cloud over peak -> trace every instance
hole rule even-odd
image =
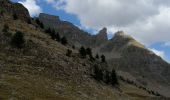
[[[31,16],[37,16],[40,12],[41,14],[42,10],[40,6],[36,4],[38,3],[36,1],[38,0],[22,0],[24,1],[20,1],[19,3],[23,4],[28,10]]]
[[[138,40],[146,45],[148,45],[159,42],[169,42],[170,38],[168,38],[170,35],[169,29],[170,25],[170,13],[170,0],[56,0],[56,1],[52,3],[57,10],[61,9],[68,13],[76,15],[80,20],[82,26],[95,29],[99,29],[103,27],[108,27],[108,31],[109,30],[113,33],[119,29],[123,30],[128,33],[137,38]]]

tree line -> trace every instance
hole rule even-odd
[[[113,86],[118,85],[118,82],[117,75],[114,69],[111,71],[111,72],[106,69],[100,68],[99,65],[97,65],[97,64],[93,66],[93,74],[92,75],[94,78],[95,79],[98,81],[101,81],[107,84],[111,84]]]

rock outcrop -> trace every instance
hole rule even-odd
[[[39,19],[43,22],[46,27],[50,27],[55,29],[57,31],[62,35],[67,37],[75,45],[77,44],[85,46],[92,47],[93,49],[94,54],[98,53],[100,54],[104,54],[106,57],[109,65],[110,65],[109,69],[112,70],[113,68],[117,69],[118,72],[125,73],[129,73],[129,75],[133,76],[133,77],[132,81],[143,86],[154,90],[157,91],[163,95],[168,96],[170,95],[170,85],[169,87],[170,81],[170,76],[169,78],[170,72],[170,65],[166,62],[160,57],[156,55],[145,47],[145,46],[140,43],[130,36],[125,34],[123,31],[119,31],[115,33],[115,35],[112,39],[108,40],[107,39],[107,30],[108,29],[104,28],[96,35],[89,35],[89,33],[83,31],[74,25],[66,21],[62,21],[57,17],[50,15],[44,14],[40,14]],[[127,76],[125,76],[126,78],[131,79],[131,77]]]
[[[30,16],[28,11],[22,4],[18,3],[11,3],[10,1],[6,0],[1,0],[0,3],[0,8],[3,9],[3,12],[8,14],[13,15],[15,14],[18,18],[19,19],[25,21],[26,21],[30,20]]]
[[[122,31],[120,31],[114,34],[116,35],[110,40],[106,43],[97,49],[96,50],[102,54],[105,54],[109,63],[111,67],[113,67],[118,70],[117,71],[129,73],[136,78],[132,79],[132,81],[133,81],[148,88],[150,88],[156,91],[158,91],[162,94],[165,94],[167,97],[170,93],[170,86],[167,84],[170,84],[170,76],[169,78],[170,72],[170,64],[169,64],[166,62],[160,57],[156,55],[151,51],[146,48],[141,44],[135,40],[135,39],[128,35],[127,35]],[[127,76],[126,76],[123,76],[129,79],[131,78]],[[156,87],[159,86],[161,87]]]
[[[104,29],[100,30],[98,34],[94,36],[94,41],[96,42],[95,45],[96,46],[98,46],[108,41],[107,32],[107,28],[102,28]]]
[[[70,39],[73,44],[78,45],[84,45],[89,47],[93,47],[98,46],[107,41],[108,40],[107,37],[107,30],[108,29],[104,28],[96,35],[89,35],[91,34],[80,29],[76,26],[69,22],[60,20],[61,19],[57,16],[50,15],[42,13],[39,15],[39,19],[45,26],[47,28],[55,29],[56,31],[57,32],[61,34],[59,35],[65,36]]]
[[[88,45],[91,43],[89,42],[91,39],[91,37],[89,33],[85,32],[84,31],[80,29],[76,26],[69,22],[60,20],[61,19],[57,16],[50,15],[42,13],[39,16],[39,20],[44,24],[46,28],[47,28],[51,27],[49,28],[57,30],[55,31],[59,33],[60,33],[61,36],[65,36],[71,40],[72,43],[73,41],[73,43],[78,45],[82,44],[84,45]]]
[[[6,0],[0,0],[0,6],[4,12],[8,13],[7,17],[11,17],[15,13],[21,21],[14,21],[13,19],[4,17],[4,20],[1,20],[0,29],[2,30],[5,24],[9,25],[9,30],[13,35],[17,29],[26,34],[25,35],[25,47],[21,50],[14,48],[10,45],[11,41],[10,37],[5,35],[4,32],[0,32],[0,77],[0,99],[5,100],[13,99],[26,100],[24,99],[32,100],[37,99],[41,100],[44,99],[49,100],[53,99],[66,100],[113,100],[113,99],[120,100],[154,100],[161,99],[151,93],[137,86],[143,85],[142,86],[160,93],[165,96],[170,96],[170,65],[163,60],[163,59],[147,49],[133,38],[122,31],[117,32],[111,40],[107,40],[107,29],[105,28],[100,31],[97,35],[92,35],[80,29],[71,23],[66,21],[62,21],[59,17],[46,14],[40,14],[39,20],[43,22],[46,28],[53,28],[63,36],[66,36],[71,43],[69,42],[72,45],[88,46],[92,47],[95,53],[104,54],[107,60],[106,64],[97,59],[93,61],[87,57],[87,58],[82,59],[77,49],[72,49],[70,45],[65,46],[50,38],[49,34],[45,34],[43,29],[36,28],[32,25],[22,22],[29,20],[29,15],[27,10],[20,4],[13,4]],[[114,89],[109,85],[104,84],[93,79],[91,71],[95,66],[99,66],[99,68],[105,68],[111,71],[114,67],[120,76],[121,76],[135,82],[136,86],[132,85],[120,80],[119,88]],[[100,73],[99,77],[105,76],[104,80],[110,79],[110,74],[107,75],[107,70],[96,70],[97,73]],[[70,56],[65,56],[69,49],[72,51]],[[107,66],[108,63],[111,66]],[[105,74],[101,76],[104,72]]]

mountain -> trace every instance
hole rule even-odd
[[[39,15],[39,19],[45,26],[47,28],[55,29],[56,31],[57,32],[61,34],[59,35],[65,36],[71,40],[69,41],[73,42],[71,43],[78,46],[83,45],[91,47],[91,46],[93,47],[101,44],[106,41],[107,41],[107,31],[106,33],[107,29],[105,28],[104,28],[100,31],[98,35],[94,36],[90,35],[90,33],[88,33],[80,29],[76,26],[69,22],[60,20],[61,19],[57,16],[50,15],[42,13]]]
[[[14,15],[20,19],[25,21],[29,21],[30,20],[30,16],[28,11],[22,4],[18,3],[11,3],[10,1],[6,0],[0,0],[0,6],[1,14],[6,13],[7,13],[12,16],[14,16]]]
[[[114,34],[116,35],[110,40],[106,43],[99,47],[97,47],[95,52],[99,52],[106,55],[108,62],[111,67],[113,66],[119,73],[119,74],[125,78],[130,79],[136,83],[148,88],[151,88],[152,90],[159,91],[159,93],[164,94],[169,97],[170,93],[170,76],[169,78],[170,72],[170,64],[166,62],[160,57],[156,55],[151,51],[146,48],[141,44],[135,40],[135,39],[130,36],[126,35],[123,31],[120,31]]]
[[[39,20],[44,24],[46,28],[50,28],[49,27],[56,30],[57,32],[62,33],[61,35],[65,36],[71,40],[72,40],[73,44],[77,44],[78,45],[82,44],[86,45],[90,44],[89,41],[91,38],[89,33],[85,32],[82,30],[81,30],[77,27],[71,23],[66,21],[61,21],[58,16],[49,15],[47,14],[41,13],[39,16]]]
[[[162,91],[155,91],[151,89],[135,83],[139,81],[131,82],[132,78],[127,77],[123,76],[126,72],[134,77],[137,77],[144,74],[139,72],[139,68],[133,66],[130,59],[134,57],[136,59],[135,64],[138,60],[140,65],[144,58],[142,57],[138,57],[139,51],[145,54],[148,59],[152,60],[155,64],[149,64],[158,67],[157,63],[161,63],[164,69],[168,64],[162,60],[162,59],[146,49],[146,48],[131,37],[126,35],[122,32],[118,32],[113,39],[107,41],[107,29],[103,28],[98,35],[91,35],[83,31],[69,22],[61,21],[58,17],[50,15],[42,14],[44,19],[40,19],[44,24],[46,28],[53,28],[62,36],[66,36],[69,44],[62,44],[61,42],[51,38],[51,34],[45,32],[46,29],[39,27],[35,20],[29,17],[28,10],[20,4],[11,3],[7,0],[1,0],[0,6],[3,10],[1,13],[0,22],[0,100],[164,100],[168,99],[165,94],[161,94],[157,93]],[[95,56],[95,53],[106,54],[110,52],[110,54],[115,56],[106,56],[108,63],[100,61],[102,59],[95,59],[91,57],[91,55],[84,57],[79,53],[79,49],[72,48],[72,45],[79,46],[89,47],[93,48],[93,53]],[[118,69],[116,64],[122,64],[119,62],[125,62],[129,63],[130,67],[128,66],[129,70],[122,65]],[[112,81],[113,77],[118,79],[118,84],[113,84],[105,82],[105,80]],[[123,71],[123,75],[116,77],[116,74],[113,74],[114,71],[113,68],[117,69],[118,75],[121,75],[119,70]],[[154,74],[164,76],[169,75],[168,68],[164,74]],[[153,80],[150,82],[156,82],[155,76],[151,73]],[[113,64],[110,62],[113,57],[119,59],[117,63],[115,59],[112,60]],[[168,85],[166,82],[162,85],[160,81],[158,84],[162,86]],[[16,13],[15,9],[19,9],[20,13]],[[98,74],[101,79],[97,80],[96,78]],[[123,55],[123,57],[128,56],[128,57],[124,59],[120,57]],[[18,6],[14,9],[9,7],[15,6]],[[135,55],[133,50],[131,47],[135,48]],[[152,79],[145,75],[146,79]],[[158,62],[153,59],[153,58],[157,58]],[[147,69],[148,69],[146,65],[142,66]],[[130,70],[130,68],[134,68],[134,71]],[[136,71],[139,75],[133,73]],[[149,51],[152,55],[147,54]],[[153,69],[150,71],[158,71]],[[113,70],[112,74],[109,73]],[[168,77],[164,78],[168,80]],[[129,55],[131,58],[128,59]],[[115,50],[117,52],[112,52]],[[129,80],[125,79],[128,78]]]
[[[53,15],[41,14],[40,14],[39,18],[43,23],[49,27],[53,28],[56,30],[62,30],[57,32],[61,33],[60,34],[65,36],[73,41],[73,44],[78,42],[79,44],[84,46],[93,48],[94,57],[98,52],[100,55],[104,54],[110,67],[109,66],[109,70],[112,70],[114,68],[117,70],[118,74],[126,79],[130,80],[141,86],[152,89],[152,90],[157,91],[163,95],[168,96],[170,95],[170,65],[166,62],[160,57],[156,55],[151,51],[149,50],[143,45],[130,36],[125,34],[123,31],[119,31],[115,34],[113,38],[109,40],[107,38],[107,30],[108,29],[104,28],[96,35],[89,35],[89,33],[84,32],[74,25],[69,23],[69,22],[62,21],[57,17],[58,20],[50,18]],[[46,18],[42,17],[46,15]],[[63,24],[65,22],[64,26]],[[50,24],[53,23],[53,25]],[[51,19],[53,20],[48,20]]]

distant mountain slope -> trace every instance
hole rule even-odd
[[[113,38],[106,43],[99,47],[98,46],[95,52],[100,52],[101,54],[105,54],[108,60],[108,63],[115,68],[120,71],[123,76],[132,80],[137,83],[149,88],[151,88],[156,91],[158,91],[163,94],[167,94],[165,95],[168,96],[170,95],[170,64],[169,64],[166,62],[160,57],[156,55],[151,51],[147,49],[141,44],[131,37],[127,35],[125,35],[122,31],[118,31]],[[122,72],[128,73],[130,74],[129,76],[125,74],[125,76]],[[133,77],[133,78],[131,77],[132,75]]]
[[[101,59],[97,59],[94,61],[89,60],[90,57],[82,58],[78,50],[73,48],[69,45],[63,45],[55,40],[51,38],[50,34],[43,32],[46,31],[38,26],[35,21],[30,19],[29,17],[28,10],[20,4],[19,3],[20,7],[15,8],[22,12],[18,14],[12,9],[5,6],[1,6],[1,8],[6,10],[0,18],[0,83],[0,100],[166,100],[166,98],[159,95],[158,94],[154,95],[153,91],[147,91],[150,89],[146,89],[132,83],[122,78],[118,78],[119,85],[113,86],[111,84],[107,84],[100,80],[96,81],[93,77],[92,69],[93,69],[95,65],[103,69],[107,69],[109,67],[107,63],[101,61]],[[90,46],[95,47],[94,50],[98,52],[109,43],[113,42],[106,40],[107,33],[105,28],[99,32],[99,35],[92,36],[88,34],[84,34],[80,39],[75,38],[71,38],[73,33],[69,32],[64,33],[67,28],[65,28],[65,23],[63,27],[63,22],[61,22],[61,28],[55,30],[61,30],[62,34],[68,36],[67,39],[71,41],[80,45],[86,46]],[[129,46],[126,45],[129,40],[133,42],[130,46],[134,46],[139,49],[137,49],[137,55],[140,47],[143,51],[147,51],[140,45],[133,40],[125,38],[125,42],[121,39],[122,33],[119,40],[112,40],[117,42],[109,48],[103,49],[102,53],[110,52],[110,54],[115,55],[115,53],[113,54],[112,50],[116,49],[120,56],[116,56],[117,58],[121,58],[121,54],[126,54],[126,51]],[[19,44],[15,40],[22,37],[21,33],[23,33],[23,39],[22,43],[24,43],[22,48],[18,48],[13,45],[13,43]],[[2,0],[4,5],[10,5],[10,7],[16,5],[6,0]],[[70,27],[75,27],[75,34],[79,31],[78,36],[81,35],[82,31],[76,27],[68,25]],[[68,57],[67,53],[70,49],[72,52]],[[110,66],[116,68],[117,64]],[[12,12],[8,12],[7,8],[13,11]],[[121,70],[124,71],[122,65]],[[127,74],[131,74],[130,70]],[[133,68],[138,72],[138,68],[137,69]],[[86,38],[84,37],[90,37],[90,39]],[[17,16],[13,16],[14,13]],[[71,30],[69,27],[67,30]],[[20,35],[16,35],[17,32]],[[138,58],[136,55],[136,61]],[[23,12],[28,12],[26,13],[21,13]],[[23,16],[28,16],[24,18]],[[121,43],[117,45],[120,41]],[[161,63],[163,62],[159,59]],[[105,71],[102,70],[104,74]],[[22,14],[22,16],[18,15]]]
[[[57,17],[50,15],[44,14],[40,14],[39,19],[47,26],[55,29],[56,30],[60,30],[59,33],[66,36],[68,38],[72,39],[74,45],[76,42],[77,44],[82,45],[93,48],[94,56],[98,53],[101,54],[99,55],[104,54],[106,57],[110,66],[110,70],[112,70],[112,68],[116,68],[119,72],[121,76],[125,77],[141,85],[152,89],[168,96],[170,95],[170,65],[161,58],[149,50],[143,45],[130,36],[127,35],[122,31],[117,32],[114,37],[110,40],[107,40],[107,29],[105,28],[100,31],[98,35],[94,36],[90,35],[87,33],[79,29],[79,28],[68,22],[62,21]]]
[[[62,45],[59,42],[52,40],[50,36],[39,29],[37,29],[34,25],[28,24],[20,20],[4,19],[0,19],[1,23],[0,25],[0,29],[3,29],[4,24],[8,24],[9,30],[13,35],[17,30],[22,32],[26,35],[24,36],[25,40],[25,47],[22,49],[18,49],[11,47],[10,42],[10,37],[6,36],[3,32],[0,32],[0,99],[3,100],[13,99],[20,100],[81,100],[127,100],[127,98],[131,100],[137,100],[135,99],[144,100],[149,100],[162,98],[150,94],[146,91],[138,88],[138,87],[129,84],[120,80],[119,81],[120,84],[119,87],[113,87],[102,82],[97,81],[92,78],[90,74],[90,69],[95,64],[103,68],[107,67],[107,65],[98,61],[92,62],[88,59],[82,59],[79,55],[77,50],[73,50],[71,47]],[[72,54],[70,57],[66,56],[67,49],[72,50]]]
[[[106,28],[102,29],[99,33],[101,34],[94,36],[90,35],[90,33],[88,33],[80,29],[76,26],[69,22],[60,20],[58,16],[49,15],[47,14],[42,13],[39,15],[39,19],[45,26],[47,28],[55,29],[57,33],[58,31],[60,34],[61,35],[65,36],[70,39],[73,43],[73,44],[78,45],[94,46],[99,45],[106,41],[107,41],[107,32],[106,34],[107,29]]]
[[[14,16],[20,19],[25,21],[29,21],[30,20],[30,16],[28,11],[22,4],[18,3],[12,3],[8,0],[0,0],[0,8],[2,16],[1,14],[2,17],[3,13],[5,14],[6,13],[11,14],[9,15]]]

